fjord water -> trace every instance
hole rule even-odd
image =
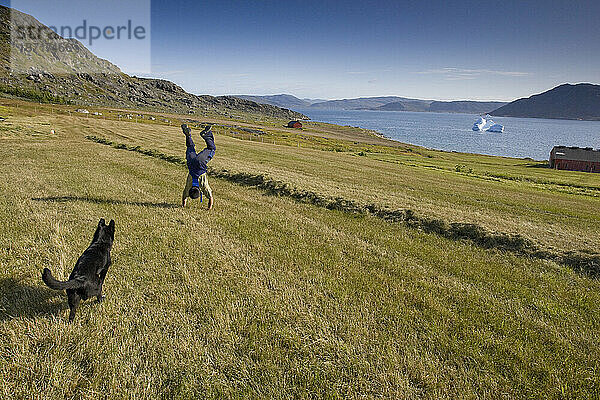
[[[493,117],[494,121],[505,126],[505,133],[474,132],[471,128],[477,116],[472,114],[458,114],[417,112],[353,111],[336,111],[304,109],[299,111],[316,121],[360,127],[374,130],[383,134],[390,139],[434,149],[522,158],[528,157],[538,160],[547,160],[553,146],[558,145],[600,148],[600,121],[581,121],[526,118]]]

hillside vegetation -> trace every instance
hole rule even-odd
[[[361,129],[308,122],[304,131],[284,130],[282,120],[205,119],[215,125],[217,153],[211,164],[211,184],[217,200],[210,213],[197,201],[183,209],[178,206],[185,177],[183,136],[177,124],[189,117],[170,115],[125,120],[119,110],[102,109],[103,116],[78,116],[70,106],[51,106],[4,100],[0,112],[7,120],[0,125],[0,220],[0,398],[29,398],[42,392],[45,398],[430,398],[597,398],[600,394],[600,308],[600,282],[595,278],[594,259],[598,241],[600,176],[551,170],[534,161],[433,151],[389,142]],[[118,225],[112,263],[105,285],[106,299],[104,304],[84,303],[73,324],[67,324],[66,296],[43,286],[40,271],[48,266],[59,279],[67,277],[101,217],[114,219]],[[489,246],[466,233],[452,237],[426,227],[427,220],[438,225],[460,223],[483,235],[519,238],[545,254],[525,254],[511,247]],[[576,252],[583,262],[569,264],[568,252]],[[395,212],[412,218],[387,218]]]

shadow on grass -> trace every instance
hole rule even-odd
[[[537,168],[550,169],[550,167],[549,163],[545,162],[539,162],[537,163],[532,163],[524,165],[527,168]]]
[[[67,306],[66,297],[63,291],[56,291],[40,285],[32,286],[23,283],[13,278],[0,278],[0,298],[2,301],[0,304],[0,321],[3,321],[21,317],[32,318],[41,316],[56,315]]]
[[[127,205],[148,207],[161,208],[178,208],[179,205],[171,203],[161,202],[163,203],[147,202],[136,202],[121,200],[88,197],[72,196],[55,196],[57,197],[32,198],[33,201],[52,202],[58,203],[71,202],[87,202],[97,204],[122,205]]]

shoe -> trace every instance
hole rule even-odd
[[[200,134],[201,137],[203,137],[207,134],[212,132],[211,131],[212,125],[207,125],[209,126],[206,126]]]
[[[191,130],[186,124],[182,124],[181,126],[183,133],[187,136],[191,134]]]

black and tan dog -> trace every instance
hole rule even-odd
[[[59,290],[66,290],[70,309],[69,322],[73,321],[80,300],[85,300],[91,297],[96,296],[98,303],[103,300],[102,289],[106,274],[111,264],[111,260],[110,253],[114,239],[115,227],[115,223],[112,219],[107,226],[104,219],[100,219],[91,244],[79,258],[68,280],[64,282],[56,280],[48,268],[44,268],[42,276],[43,281],[52,289]]]

